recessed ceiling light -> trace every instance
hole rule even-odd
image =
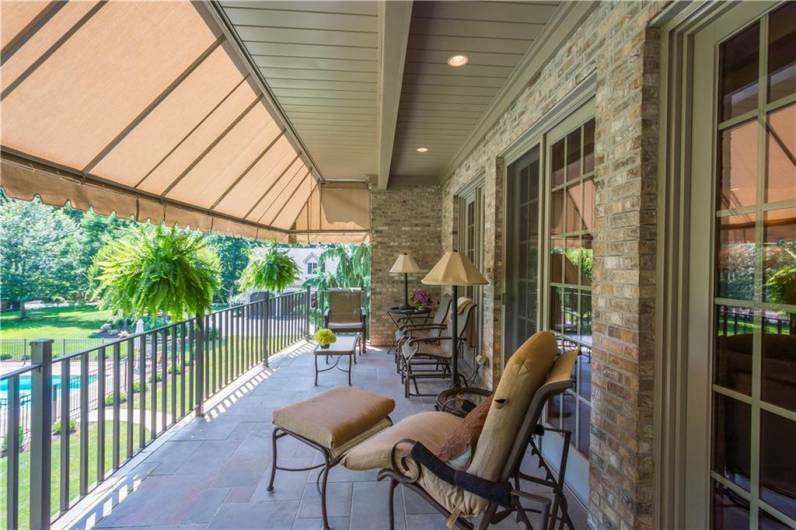
[[[416,150],[417,152],[422,153],[428,152],[429,149],[426,147],[418,147]]]
[[[465,55],[456,55],[449,57],[448,62],[449,66],[456,67],[460,67],[466,65],[470,59]]]

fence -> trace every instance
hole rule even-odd
[[[310,294],[308,290],[288,293],[243,305],[226,308],[203,317],[186,320],[77,352],[53,358],[53,340],[41,339],[31,341],[31,364],[0,376],[7,397],[0,408],[0,425],[4,427],[6,479],[5,526],[10,529],[23,528],[44,529],[158,437],[190,413],[202,415],[205,401],[255,365],[268,365],[269,356],[310,335]],[[29,488],[20,491],[20,469],[29,474]]]
[[[54,357],[72,353],[78,352],[108,344],[119,339],[101,338],[62,338],[54,340],[52,345]],[[28,360],[30,355],[30,339],[0,339],[0,355],[5,356],[10,356],[9,359],[20,360]]]

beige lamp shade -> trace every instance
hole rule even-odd
[[[392,273],[402,273],[406,274],[419,272],[420,268],[414,259],[408,253],[401,253],[396,260],[389,272]]]
[[[469,260],[467,257],[454,250],[446,252],[426,276],[421,280],[423,284],[432,285],[479,285],[488,284],[488,281]]]

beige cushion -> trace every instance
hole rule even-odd
[[[554,362],[556,351],[555,337],[550,332],[539,332],[526,341],[509,359],[499,382],[473,457],[466,472],[490,480],[498,480],[534,395],[544,382]],[[436,500],[451,512],[458,510],[464,515],[478,515],[486,507],[487,501],[480,497],[445,483],[429,472],[422,472],[419,481],[420,485]]]
[[[349,332],[363,331],[363,325],[361,321],[351,322],[332,322],[330,321],[327,328],[333,331],[344,332],[348,331]]]
[[[343,323],[358,322],[361,320],[361,310],[362,294],[360,289],[331,289],[329,292],[329,319],[330,323],[335,322],[345,322]]]
[[[342,462],[346,468],[354,470],[363,470],[387,468],[391,467],[390,457],[393,446],[400,440],[406,438],[422,442],[425,446],[435,452],[441,448],[452,431],[461,423],[462,419],[449,413],[441,412],[423,412],[405,418],[393,426],[378,433],[352,449],[347,453]],[[404,449],[408,450],[412,448],[408,444]]]
[[[339,454],[341,448],[357,437],[381,424],[380,430],[389,425],[389,420],[384,423],[395,406],[394,400],[377,394],[350,387],[340,386],[301,402],[278,409],[273,414],[273,423],[277,426],[303,437]]]

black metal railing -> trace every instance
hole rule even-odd
[[[52,339],[31,340],[30,364],[0,376],[0,383],[6,395],[0,405],[0,439],[4,440],[0,463],[5,463],[4,514],[0,527],[44,529],[167,430],[190,414],[203,415],[204,402],[256,365],[268,365],[270,356],[300,341],[310,335],[310,290],[301,290],[270,297],[133,335],[93,348],[54,358]]]

